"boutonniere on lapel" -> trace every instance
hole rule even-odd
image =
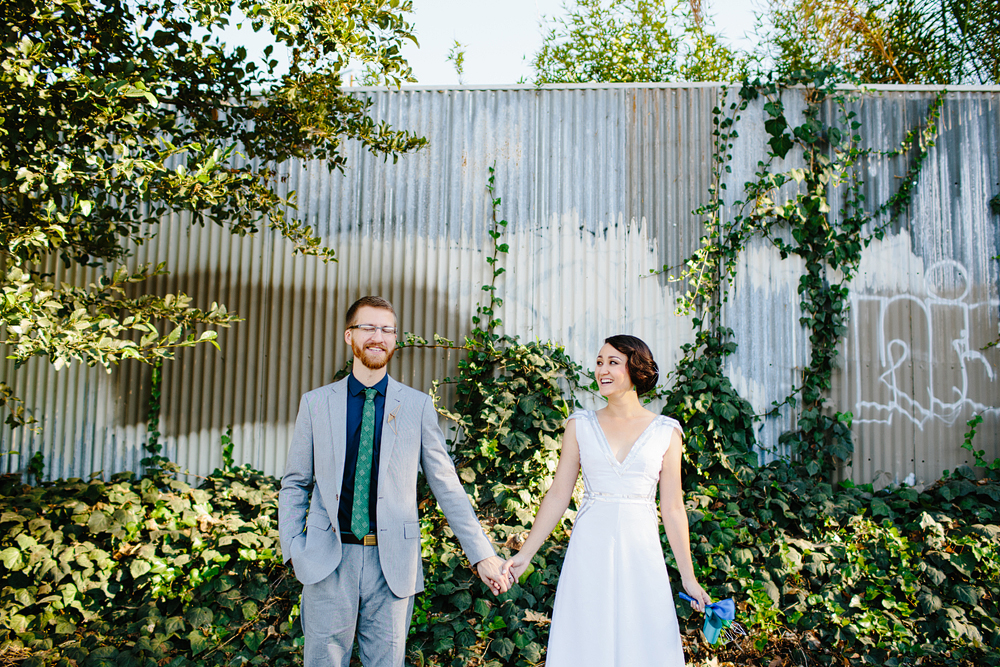
[[[395,420],[401,406],[397,405],[395,409],[391,412],[389,414],[387,418],[387,422],[391,427],[393,431],[394,435],[398,435],[397,430],[397,424]]]

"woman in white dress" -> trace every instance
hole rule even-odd
[[[558,468],[522,549],[504,563],[503,572],[515,580],[520,577],[567,509],[581,469],[585,483],[584,501],[577,515],[558,584],[546,657],[546,667],[680,667],[685,663],[669,578],[661,547],[655,500],[658,486],[662,521],[686,592],[694,599],[692,606],[701,613],[712,600],[696,580],[691,557],[688,526],[681,485],[682,433],[677,421],[648,411],[638,397],[655,386],[659,374],[648,345],[634,336],[620,335],[607,338],[597,357],[595,374],[601,394],[609,404],[598,411],[576,411],[566,425]]]

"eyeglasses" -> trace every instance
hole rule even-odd
[[[393,326],[379,326],[368,324],[361,324],[359,325],[353,325],[347,328],[350,329],[356,329],[368,335],[373,335],[376,331],[380,331],[387,336],[395,336],[397,332],[397,327]]]

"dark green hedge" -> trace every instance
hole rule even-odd
[[[110,482],[72,480],[30,488],[8,477],[0,495],[1,627],[4,663],[90,667],[262,663],[278,665],[297,661],[302,640],[297,615],[299,586],[279,562],[276,529],[276,480],[243,468],[214,475],[197,488],[173,480],[160,489],[152,480],[120,475]],[[980,665],[1000,663],[997,600],[1000,593],[1000,482],[994,473],[980,481],[966,468],[923,493],[904,488],[876,493],[860,487],[800,486],[777,465],[762,469],[741,498],[713,497],[711,485],[692,495],[692,540],[700,576],[715,595],[736,597],[741,621],[752,633],[738,652],[745,664],[766,664],[790,632],[810,659],[822,664],[865,664]],[[413,665],[529,665],[543,659],[550,611],[566,537],[561,531],[536,560],[534,571],[508,595],[493,599],[471,573],[452,536],[426,498],[428,590],[418,601],[410,643]],[[682,623],[692,631],[701,623],[681,605]],[[688,642],[693,656],[723,652]],[[745,514],[747,502],[761,508],[754,519]]]
[[[198,664],[292,664],[301,641],[298,617],[299,586],[280,562],[277,532],[277,481],[247,468],[233,471],[218,471],[197,488],[178,481],[137,480],[130,473],[115,475],[110,482],[70,480],[34,487],[22,486],[18,477],[5,477],[0,500],[0,555],[3,586],[0,592],[0,639],[5,659],[32,667],[48,664],[84,667],[182,666]]]
[[[745,665],[770,665],[775,656],[829,665],[997,665],[1000,642],[1000,471],[988,467],[982,480],[965,467],[925,491],[835,485],[788,460],[759,467],[753,448],[753,414],[722,373],[722,361],[732,347],[708,336],[697,341],[709,349],[682,362],[665,410],[686,426],[685,480],[695,560],[700,580],[715,597],[733,597],[749,637],[724,648],[697,642],[701,619],[683,603],[677,606],[691,662],[714,655]],[[250,469],[226,466],[196,488],[157,473],[154,479],[118,474],[109,482],[72,480],[30,487],[9,476],[0,489],[0,661],[30,666],[107,667],[266,664],[298,663],[302,638],[298,620],[299,585],[281,564],[276,529],[278,481]],[[459,474],[487,530],[504,555],[519,545],[556,467],[559,432],[575,400],[566,394],[581,388],[581,372],[560,347],[482,333],[466,341],[453,416],[460,426],[453,449]],[[571,522],[564,520],[519,585],[495,599],[472,573],[427,489],[421,490],[427,590],[417,601],[409,645],[413,665],[527,667],[543,660],[550,612]]]

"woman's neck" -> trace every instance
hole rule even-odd
[[[631,389],[621,394],[608,397],[608,401],[607,410],[610,416],[621,419],[626,419],[633,418],[647,411],[641,403],[635,390]]]

